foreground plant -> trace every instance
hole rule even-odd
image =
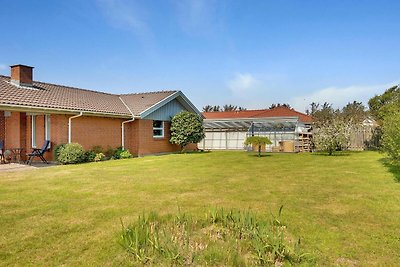
[[[196,219],[186,214],[160,216],[155,213],[141,215],[134,224],[128,227],[123,226],[119,241],[122,246],[131,256],[131,260],[135,263],[143,264],[192,265],[225,265],[232,266],[255,265],[280,265],[285,263],[294,264],[311,262],[312,258],[308,254],[301,251],[300,240],[294,241],[288,236],[286,227],[280,220],[282,206],[277,216],[273,216],[269,221],[262,220],[249,211],[231,210],[226,211],[222,208],[214,208],[209,210],[203,219]]]

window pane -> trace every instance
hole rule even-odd
[[[162,128],[162,121],[153,121],[153,128]]]
[[[153,130],[153,136],[162,136],[163,134],[162,135],[162,130],[160,129],[156,130]]]

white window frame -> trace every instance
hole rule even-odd
[[[50,116],[51,115],[47,114],[44,116],[45,126],[45,140],[50,140],[51,138],[51,125]],[[50,149],[50,146],[51,142],[50,142],[49,147]]]
[[[36,148],[37,147],[36,140],[36,115],[31,115],[31,144],[32,148]]]
[[[162,127],[154,127],[154,123],[155,121],[159,121],[161,120],[154,120],[153,123],[153,138],[164,138],[164,121],[161,121],[161,126]],[[154,135],[154,130],[161,130],[161,133],[163,134],[159,135]]]

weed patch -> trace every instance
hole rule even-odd
[[[160,216],[154,212],[139,216],[136,222],[126,228],[122,222],[122,230],[118,243],[130,254],[130,258],[135,264],[200,265],[225,265],[232,266],[255,265],[280,265],[284,263],[296,264],[314,261],[310,254],[302,252],[300,245],[300,239],[294,241],[287,233],[287,227],[280,221],[282,207],[276,217],[272,215],[270,220],[262,220],[250,211],[228,210],[221,208],[213,208],[208,211],[203,219],[197,219],[186,213],[180,213],[173,215]]]

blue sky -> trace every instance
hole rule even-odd
[[[233,104],[251,108],[264,108],[273,103],[288,103],[300,111],[304,111],[310,102],[329,102],[339,107],[353,100],[365,102],[371,97],[400,82],[400,1],[328,1],[301,1],[177,0],[142,1],[114,0],[24,1],[14,0],[1,3],[0,18],[2,33],[0,39],[0,74],[9,75],[9,65],[20,63],[35,66],[34,79],[49,82],[114,93],[123,93],[175,89],[182,90],[199,109],[206,104],[216,105]]]

